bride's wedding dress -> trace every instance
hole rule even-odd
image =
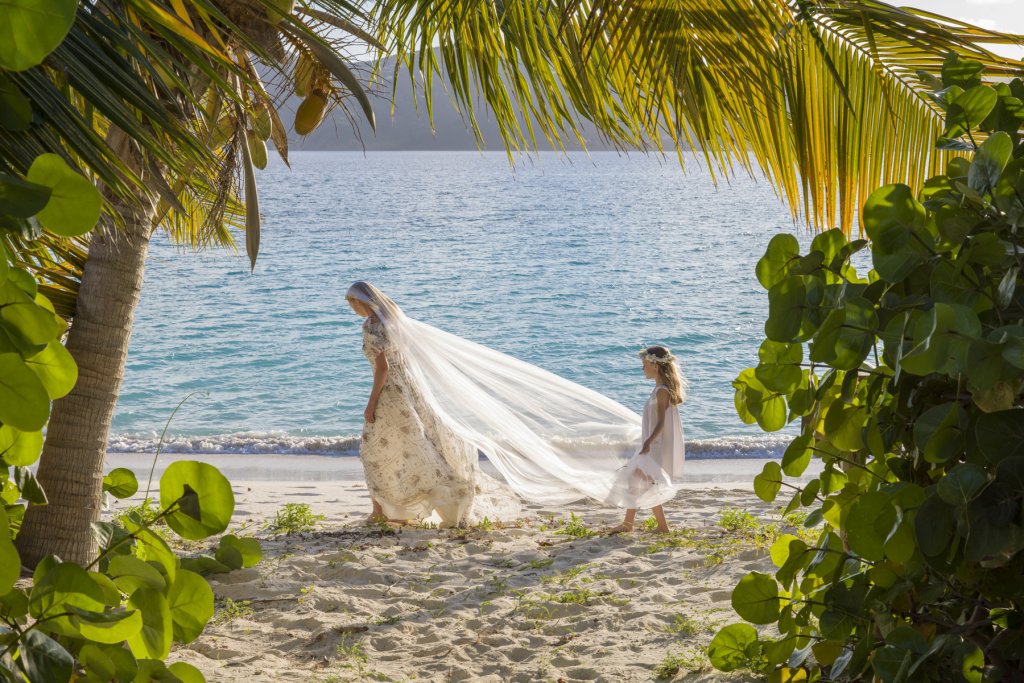
[[[446,525],[511,519],[518,515],[520,498],[542,505],[561,505],[587,497],[625,508],[647,508],[666,502],[675,495],[682,463],[681,432],[677,467],[654,478],[637,472],[651,470],[650,458],[637,456],[642,434],[642,418],[612,399],[537,367],[406,316],[394,302],[372,285],[356,282],[345,296],[366,302],[376,314],[364,326],[364,352],[371,364],[382,349],[389,363],[389,371],[377,403],[374,422],[366,424],[360,448],[369,490],[390,518],[426,518],[430,516]],[[480,471],[479,456],[481,452],[502,476],[504,484]]]
[[[383,350],[389,362],[388,376],[377,401],[374,422],[365,425],[360,448],[368,489],[390,519],[425,519],[433,517],[443,526],[478,523],[485,518],[494,521],[515,519],[521,509],[518,500],[510,488],[479,470],[477,448],[455,435],[427,403],[406,371],[402,357],[389,342],[381,320],[369,319],[363,324],[363,352],[372,366],[378,354]]]

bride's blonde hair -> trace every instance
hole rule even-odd
[[[687,387],[687,383],[680,370],[676,359],[665,346],[649,346],[643,354],[659,359],[655,362],[660,382],[668,388],[670,402],[674,405],[680,404],[685,400]]]

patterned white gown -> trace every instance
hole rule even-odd
[[[384,350],[389,364],[387,378],[377,401],[374,422],[365,424],[361,439],[360,452],[368,488],[389,518],[431,521],[446,526],[474,524],[486,517],[491,521],[511,520],[519,515],[520,501],[511,488],[480,471],[476,449],[456,436],[424,401],[420,391],[407,373],[397,349],[389,342],[383,324],[374,317],[363,324],[363,352],[373,368],[377,354]]]

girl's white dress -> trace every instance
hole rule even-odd
[[[684,439],[678,406],[670,402],[665,412],[665,421],[661,433],[654,439],[646,453],[636,453],[622,469],[616,488],[621,497],[620,507],[633,507],[633,501],[639,507],[659,504],[667,492],[675,489],[682,477],[685,454]],[[665,386],[658,384],[652,391],[644,407],[642,419],[641,447],[654,430],[658,420],[658,392],[670,390]]]
[[[431,521],[446,526],[477,523],[485,517],[492,521],[515,519],[520,508],[519,499],[508,486],[481,472],[475,448],[455,435],[428,405],[407,372],[400,353],[388,340],[383,324],[377,319],[368,319],[363,326],[363,351],[372,368],[379,353],[384,351],[389,364],[387,378],[377,401],[374,422],[365,424],[361,439],[360,453],[370,494],[379,502],[389,518]]]

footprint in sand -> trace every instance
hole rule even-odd
[[[576,667],[578,668],[568,669],[565,673],[573,680],[598,680],[599,676],[598,672],[592,668],[584,667]]]

